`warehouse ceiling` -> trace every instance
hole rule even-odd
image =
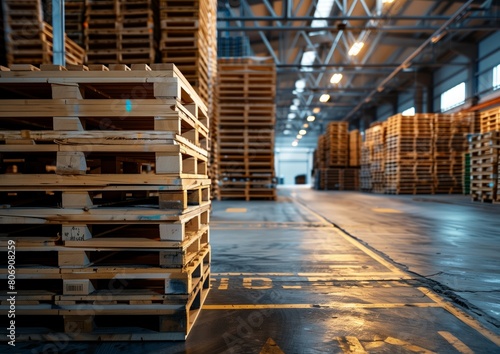
[[[397,94],[403,92],[412,95],[418,85],[425,85],[430,73],[444,65],[458,65],[466,67],[474,64],[478,41],[500,28],[500,1],[494,0],[483,1],[369,0],[219,0],[218,23],[218,37],[240,38],[244,44],[248,39],[249,51],[243,53],[272,60],[276,63],[278,78],[276,98],[277,110],[276,137],[277,146],[291,146],[301,128],[307,127],[305,136],[298,142],[299,146],[314,147],[318,136],[330,120],[347,120],[357,127],[361,120],[368,121],[375,117],[374,106],[385,103],[397,105]],[[466,60],[458,64],[449,64],[450,59],[460,53]],[[320,97],[325,94],[330,96],[326,102],[320,102]]]

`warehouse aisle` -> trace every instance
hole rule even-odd
[[[481,327],[478,323],[444,301],[419,277],[403,271],[392,263],[335,227],[321,216],[342,221],[343,227],[357,227],[359,232],[365,221],[374,228],[375,212],[388,215],[380,219],[388,227],[410,228],[412,224],[398,224],[412,219],[416,222],[417,213],[410,214],[407,220],[393,219],[404,208],[405,202],[390,198],[376,202],[371,199],[379,196],[350,193],[319,192],[302,189],[284,191],[276,203],[265,201],[244,202],[232,201],[214,202],[211,223],[212,263],[212,288],[206,303],[189,337],[186,342],[80,343],[55,343],[63,352],[94,353],[188,353],[192,354],[249,353],[416,353],[493,353],[499,351],[500,336]],[[415,242],[412,251],[405,254],[408,262],[418,263],[430,241]],[[43,345],[21,344],[30,353],[42,353]],[[379,246],[383,252],[392,239],[380,234]],[[382,210],[368,212],[364,208]]]
[[[290,191],[297,199],[322,215],[349,234],[368,244],[411,272],[427,276],[432,286],[438,286],[435,281],[445,286],[440,291],[450,290],[467,301],[469,306],[479,313],[485,322],[500,327],[500,238],[500,205],[471,202],[469,196],[455,195],[435,195],[423,196],[403,195],[395,196],[348,192],[321,192],[309,190]]]

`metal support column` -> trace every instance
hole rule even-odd
[[[65,23],[64,0],[52,0],[52,16],[53,38],[53,64],[65,66]]]

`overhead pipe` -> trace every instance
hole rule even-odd
[[[343,121],[347,121],[366,103],[370,102],[375,95],[379,92],[382,92],[385,88],[385,87],[398,73],[407,68],[411,66],[411,61],[417,56],[431,43],[433,43],[435,38],[441,35],[442,32],[446,30],[449,25],[465,11],[474,0],[469,0],[462,6],[436,31],[419,47],[402,62],[394,71],[379,84],[377,89],[373,90],[365,99],[360,101],[356,107],[346,115],[343,119]]]
[[[289,26],[263,26],[241,27],[230,27],[217,29],[217,31],[222,32],[228,31],[229,32],[234,32],[271,31],[306,31],[310,32],[331,31],[361,31],[368,30],[376,32],[416,32],[420,33],[424,31],[439,31],[439,27],[435,26],[431,27],[400,26],[367,27],[365,26],[342,27],[340,30],[337,26],[309,27],[311,26],[295,26],[291,25]],[[490,31],[500,27],[500,22],[497,27],[491,26],[480,26],[461,28],[462,27],[448,29],[447,32]]]

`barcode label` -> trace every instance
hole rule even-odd
[[[69,285],[69,283],[66,287],[66,291],[69,292],[83,292],[83,284],[73,285]]]

